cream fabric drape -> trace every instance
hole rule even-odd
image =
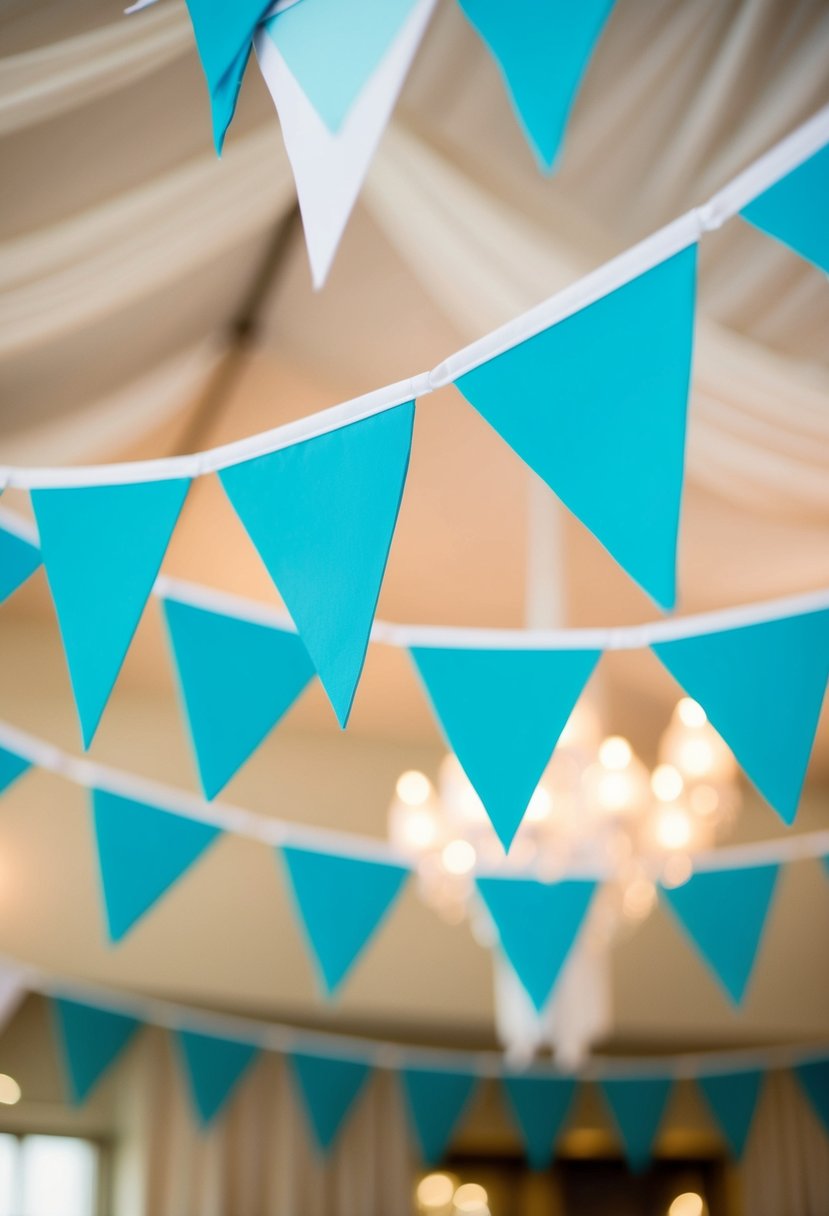
[[[180,1067],[168,1035],[156,1029],[146,1029],[121,1066],[118,1150],[115,1163],[115,1209],[119,1216],[371,1216],[410,1216],[414,1175],[401,1097],[392,1074],[376,1072],[357,1101],[329,1158],[322,1165],[311,1140],[284,1058],[264,1054],[243,1079],[222,1118],[206,1133],[196,1130]]]
[[[744,1216],[819,1216],[826,1212],[829,1201],[829,1138],[806,1101],[794,1077],[786,1072],[772,1075],[766,1079],[741,1168]]]

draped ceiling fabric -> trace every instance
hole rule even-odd
[[[551,294],[714,192],[735,173],[828,101],[829,7],[820,0],[617,0],[577,101],[559,168],[549,181],[539,175],[491,59],[451,0],[440,0],[323,292],[314,296],[298,230],[226,405],[196,442],[203,447],[257,432],[433,365],[464,342]],[[293,186],[270,99],[252,64],[221,162],[213,154],[208,104],[184,4],[167,0],[129,19],[109,0],[6,0],[0,56],[0,151],[4,167],[0,239],[0,460],[52,464],[177,452],[272,237],[293,204]],[[681,610],[692,612],[829,585],[829,446],[826,278],[767,237],[738,220],[701,242],[699,304],[680,568]],[[2,828],[19,852],[0,948],[38,953],[56,968],[268,1010],[279,969],[280,996],[298,1021],[320,1016],[300,946],[287,936],[275,960],[271,870],[255,875],[236,906],[230,893],[241,866],[255,864],[241,841],[217,847],[212,874],[169,898],[169,916],[114,956],[93,935],[97,920],[82,799],[53,827],[40,807],[67,796],[36,774],[43,796],[33,808],[13,792]],[[389,619],[506,626],[522,623],[528,474],[451,388],[419,407],[410,476],[379,609]],[[245,793],[259,809],[383,835],[386,802],[400,769],[431,764],[436,740],[425,702],[401,654],[372,650],[346,739],[333,741],[330,710],[312,689],[292,719],[302,730],[326,732],[324,763],[301,732],[279,778],[285,805],[246,775]],[[791,967],[803,989],[768,981],[741,1024],[722,1008],[655,918],[620,950],[614,996],[622,1034],[657,1039],[677,1010],[688,1017],[680,1033],[734,1041],[743,1025],[766,1039],[816,1034],[829,997],[808,933]],[[435,1024],[490,1029],[488,960],[406,895],[398,956],[391,944],[349,1009],[353,1018],[433,1017]],[[190,779],[184,741],[166,736],[176,708],[160,626],[149,609],[124,671],[98,753],[114,763],[184,785]],[[45,585],[37,575],[4,609],[11,627],[1,639],[0,717],[75,748],[68,689],[63,684]],[[274,595],[212,478],[194,487],[164,567],[169,573],[270,600]],[[573,624],[623,624],[655,613],[576,524],[565,525],[567,608]],[[603,674],[614,727],[651,750],[677,693],[646,656],[613,656]],[[825,910],[824,877],[810,870],[804,882],[783,883],[789,919],[768,947],[785,967],[789,931]],[[58,840],[90,888],[79,893],[40,856]],[[661,945],[667,990],[639,985],[634,972]],[[123,688],[134,694],[130,720],[147,741],[137,757],[132,735],[117,730]],[[45,932],[62,899],[72,907],[58,955]],[[810,780],[829,778],[826,713]],[[759,809],[744,834],[776,833],[773,817]],[[8,490],[3,505],[26,511],[25,497]],[[354,777],[372,768],[372,801]],[[317,798],[311,779],[331,782]]]

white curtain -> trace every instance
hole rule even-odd
[[[205,1133],[196,1129],[178,1059],[173,1059],[173,1045],[166,1033],[153,1028],[145,1030],[125,1059],[119,1077],[119,1128],[114,1172],[115,1210],[119,1216],[369,1216],[410,1216],[414,1175],[401,1097],[393,1074],[376,1071],[350,1111],[331,1155],[323,1161],[315,1150],[284,1058],[264,1053],[244,1078],[219,1121]]]

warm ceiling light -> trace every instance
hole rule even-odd
[[[689,775],[696,778],[704,777],[710,773],[715,763],[715,755],[711,742],[705,737],[692,737],[684,739],[680,744],[678,759],[680,766]]]
[[[705,711],[701,705],[691,698],[685,697],[680,700],[676,707],[676,712],[681,722],[686,726],[690,728],[699,728],[706,724],[707,718]]]
[[[655,833],[659,844],[668,849],[683,849],[690,843],[692,835],[692,822],[686,811],[679,807],[666,807],[659,812],[656,819]]]
[[[668,1210],[668,1216],[702,1216],[704,1209],[704,1203],[702,1198],[697,1192],[685,1192],[675,1197]]]
[[[596,788],[596,795],[601,808],[608,811],[621,811],[628,807],[631,801],[633,790],[628,774],[621,772],[604,772],[599,778]]]
[[[472,1213],[480,1213],[487,1210],[488,1196],[486,1189],[478,1183],[464,1183],[458,1187],[454,1194],[453,1205],[457,1212]]]
[[[462,875],[469,873],[474,867],[476,862],[476,850],[468,841],[459,838],[449,842],[443,849],[441,856],[444,868],[451,874]]]
[[[20,1101],[22,1094],[21,1087],[15,1079],[8,1075],[4,1074],[0,1074],[0,1103],[7,1105],[15,1105]]]
[[[436,816],[427,809],[417,807],[409,809],[401,829],[405,845],[416,850],[427,849],[437,841],[439,833],[439,828]]]
[[[654,794],[661,802],[673,802],[682,792],[684,783],[681,773],[671,764],[660,764],[654,770],[651,776],[651,787]]]
[[[532,822],[540,822],[548,817],[552,809],[552,799],[548,791],[539,785],[534,792],[527,807],[526,815],[526,819]]]
[[[396,793],[400,800],[407,806],[417,806],[427,801],[431,793],[431,784],[429,780],[422,772],[411,770],[403,773],[399,778],[396,785]]]
[[[419,1205],[425,1209],[440,1209],[448,1206],[452,1200],[454,1192],[454,1183],[449,1175],[442,1173],[432,1173],[423,1177],[418,1184],[416,1191],[416,1197]]]
[[[610,736],[603,741],[599,749],[599,761],[607,769],[615,771],[625,769],[632,759],[632,750],[628,741],[620,736]]]

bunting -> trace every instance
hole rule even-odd
[[[5,527],[0,527],[0,603],[2,603],[14,592],[39,568],[41,561],[39,547]]]
[[[62,636],[85,749],[90,744],[157,575],[190,483],[187,478],[140,483],[32,490],[31,499],[39,531],[41,551]]]
[[[524,461],[551,487],[564,504],[584,523],[628,574],[664,609],[673,609],[676,599],[676,556],[683,475],[687,402],[690,378],[696,281],[696,245],[691,245],[586,307],[455,379],[456,387]]]
[[[462,9],[489,49],[499,66],[513,104],[542,170],[550,171],[557,157],[572,104],[596,43],[613,6],[613,0],[581,0],[577,5],[562,0],[522,0],[506,5],[496,0],[459,0]]]
[[[206,1130],[221,1113],[241,1080],[258,1055],[258,1048],[251,1044],[187,1030],[179,1030],[176,1036],[194,1108],[202,1128]]]
[[[412,648],[411,654],[446,740],[478,794],[504,848],[507,852],[561,733],[601,654],[597,651],[563,650],[559,651],[425,648]]]
[[[186,0],[198,50],[208,87],[210,97],[214,142],[217,154],[221,154],[226,133],[234,114],[242,81],[249,57],[256,27],[272,6],[273,0],[233,0],[223,3],[212,0]]]
[[[73,1104],[80,1105],[87,1099],[107,1070],[122,1054],[140,1027],[140,1022],[134,1017],[94,1007],[68,999],[62,998],[53,1000],[52,1007],[58,1040],[65,1063],[70,1094]]]
[[[804,1063],[797,1066],[794,1070],[795,1074],[815,1113],[825,1130],[829,1135],[829,1059]]]
[[[660,887],[660,894],[732,1001],[738,1005],[742,1002],[754,965],[777,881],[779,867],[774,864],[731,871],[717,870],[695,874],[682,886],[670,888]]]
[[[762,1071],[752,1070],[742,1072],[704,1076],[697,1079],[700,1088],[724,1137],[733,1158],[737,1161],[742,1157],[751,1128],[764,1077]]]
[[[788,825],[795,817],[829,674],[829,609],[782,618],[655,644],[651,648],[682,687],[703,706],[714,728],[721,734],[752,783]]]
[[[829,195],[829,146],[826,146],[745,206],[740,213],[744,219],[789,247],[829,275],[829,226],[826,222],[826,200]]]
[[[5,748],[0,747],[0,793],[5,792],[21,776],[32,766],[30,761]]]
[[[134,925],[167,891],[221,834],[216,827],[99,789],[92,790],[93,820],[108,932],[111,943],[118,943]]]
[[[606,1080],[601,1082],[601,1087],[611,1112],[625,1151],[625,1155],[632,1173],[641,1173],[647,1168],[672,1087],[671,1079],[650,1077]]]
[[[314,286],[318,289],[325,282],[341,238],[368,169],[437,0],[353,0],[345,7],[337,0],[304,0],[278,12],[259,29],[255,43],[259,65],[279,116],[283,138],[295,180]]]
[[[162,601],[183,703],[203,791],[208,800],[217,795],[300,696],[315,672],[299,635],[227,614],[207,610],[169,596]]]
[[[410,871],[402,866],[319,852],[290,846],[281,850],[295,904],[317,967],[322,989],[329,996],[336,992],[398,898]]]
[[[590,881],[571,880],[554,883],[545,883],[527,879],[511,878],[503,879],[478,877],[476,886],[495,925],[501,950],[539,1013],[543,1010],[553,991],[561,970],[578,936],[597,884]]]
[[[342,727],[346,725],[362,667],[406,478],[414,418],[414,401],[220,472],[221,483],[289,610]]]
[[[401,1073],[404,1092],[413,1129],[423,1165],[432,1166],[440,1162],[475,1089],[476,1077],[470,1073],[414,1068],[407,1068]]]
[[[534,1170],[540,1171],[547,1168],[552,1158],[557,1140],[571,1108],[577,1084],[572,1078],[551,1078],[521,1075],[504,1077],[503,1084],[510,1108],[521,1132],[529,1165]]]
[[[295,1052],[288,1057],[316,1144],[320,1152],[325,1154],[332,1148],[343,1122],[365,1086],[371,1071],[368,1065],[357,1061],[318,1056]]]

